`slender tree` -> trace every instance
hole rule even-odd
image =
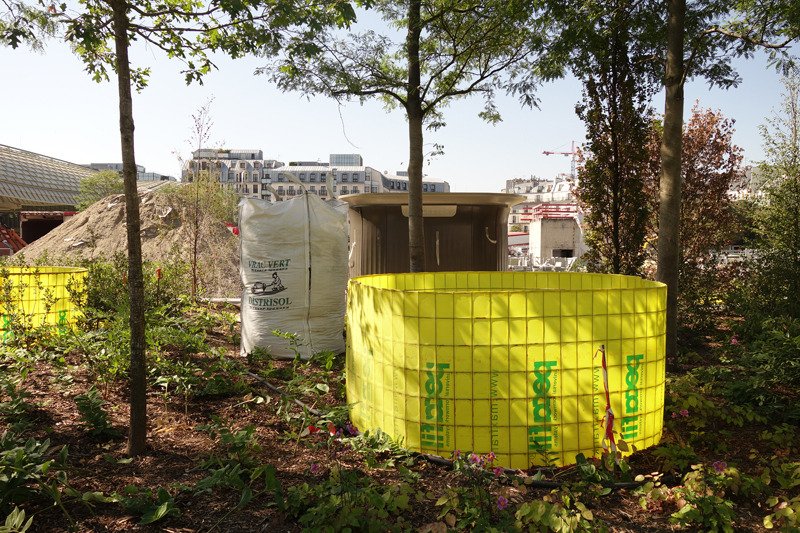
[[[166,4],[147,0],[79,0],[83,10],[75,16],[65,12],[62,17],[68,28],[67,37],[83,60],[87,70],[98,81],[108,78],[107,69],[111,68],[116,74],[119,91],[119,120],[126,204],[126,220],[128,240],[128,282],[131,316],[130,405],[131,409],[130,430],[127,451],[128,455],[138,455],[146,450],[146,378],[144,298],[140,232],[139,201],[136,185],[136,169],[134,143],[134,126],[131,87],[140,89],[145,86],[148,72],[146,68],[131,68],[128,56],[129,42],[139,39],[165,52],[168,56],[184,60],[186,81],[198,80],[214,66],[206,52],[221,51],[233,57],[253,52],[272,53],[287,44],[283,31],[290,26],[301,36],[303,31],[313,32],[328,24],[345,25],[355,17],[350,4],[335,1],[318,3],[304,0],[267,3],[260,0],[245,0],[237,2],[211,1],[207,6],[188,0],[175,0]],[[298,56],[310,50],[298,50]]]
[[[535,17],[537,7],[529,0],[410,0],[406,2],[379,0],[373,5],[391,27],[406,29],[404,42],[393,42],[390,36],[369,31],[340,40],[325,32],[318,33],[307,45],[324,52],[310,61],[289,54],[258,71],[267,74],[284,90],[297,90],[309,94],[322,94],[339,100],[379,98],[389,109],[402,108],[408,120],[409,142],[409,250],[411,273],[425,270],[425,255],[422,207],[423,127],[434,130],[445,125],[442,110],[456,99],[480,93],[487,103],[480,116],[491,123],[501,120],[494,103],[495,90],[504,89],[517,93],[526,104],[535,104],[532,93],[538,73],[523,69],[522,65],[533,58],[542,48],[541,24]]]
[[[668,285],[666,355],[673,359],[677,352],[677,343],[680,243],[681,164],[684,88],[687,80],[696,77],[705,78],[710,84],[725,88],[735,87],[741,80],[730,64],[731,58],[739,56],[750,57],[759,48],[769,50],[775,63],[784,69],[791,68],[793,60],[786,51],[786,47],[800,36],[796,2],[792,0],[741,0],[730,2],[719,0],[668,0],[664,2],[651,0],[630,4],[638,7],[627,21],[631,36],[638,44],[637,63],[648,63],[652,66],[642,71],[650,83],[665,90],[659,205],[657,279]],[[563,0],[548,0],[548,15],[558,22],[558,36],[550,48],[556,76],[558,64],[568,64],[579,76],[584,71],[583,54],[598,46],[597,42],[585,37],[594,33],[599,23],[618,10],[618,2],[610,0],[577,1]]]
[[[603,25],[604,31],[594,34],[592,38],[602,38],[608,46],[592,48],[585,53],[583,75],[584,101],[575,108],[587,127],[587,153],[579,169],[574,191],[586,214],[585,222],[586,226],[585,239],[590,251],[584,256],[591,271],[638,275],[645,259],[646,224],[652,207],[645,196],[643,170],[648,159],[647,151],[649,111],[647,104],[649,93],[632,57],[628,24],[624,19],[628,17],[630,6],[623,2],[618,2],[619,9],[609,16],[610,21]]]
[[[800,316],[800,226],[800,123],[800,74],[796,71],[783,80],[786,89],[780,112],[760,127],[766,158],[758,167],[765,182],[763,189],[765,195],[759,206],[757,220],[757,235],[752,244],[757,250],[753,261],[754,273],[746,288],[750,298],[748,311],[774,316],[781,315],[796,319]]]

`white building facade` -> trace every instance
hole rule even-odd
[[[521,194],[526,196],[526,200],[514,206],[509,214],[508,227],[509,233],[520,232],[529,234],[531,226],[533,209],[539,204],[566,204],[574,202],[574,198],[571,192],[571,185],[568,174],[561,174],[554,179],[550,180],[533,177],[529,179],[515,179],[506,181],[506,188],[502,189],[502,193],[515,194]]]
[[[210,175],[224,185],[231,187],[240,197],[265,199],[274,202],[288,199],[302,192],[302,187],[288,177],[292,174],[307,191],[324,199],[329,199],[343,195],[352,194],[408,191],[408,177],[384,174],[371,167],[363,165],[363,159],[360,154],[329,154],[329,162],[313,161],[293,161],[288,164],[272,159],[264,159],[262,150],[224,150],[203,149],[194,151],[192,160],[184,163],[183,180],[191,182],[194,176]],[[423,192],[450,192],[449,184],[443,181],[425,177],[423,181]]]

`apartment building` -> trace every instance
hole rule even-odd
[[[536,206],[542,204],[566,204],[574,202],[568,174],[561,174],[551,180],[538,178],[533,176],[529,179],[514,179],[506,181],[506,187],[501,191],[504,193],[525,195],[526,200],[512,207],[508,222],[508,231],[529,233],[533,211]]]
[[[275,202],[285,200],[301,193],[301,186],[289,179],[287,174],[291,173],[309,192],[326,199],[348,194],[388,192],[408,192],[408,176],[385,174],[371,167],[363,165],[363,157],[359,154],[330,154],[328,162],[316,161],[292,161],[287,164],[271,159],[264,159],[262,150],[224,150],[202,149],[193,152],[193,158],[184,165],[183,176],[184,181],[192,181],[194,176],[211,174],[221,183],[228,185],[242,197],[260,198]],[[424,192],[449,192],[449,184],[441,180],[425,177],[423,181]]]
[[[301,188],[287,177],[287,173],[291,173],[297,180],[301,182],[310,193],[319,195],[323,199],[333,198],[334,194],[338,196],[349,194],[370,193],[382,192],[381,173],[370,166],[341,166],[332,164],[332,161],[361,162],[361,157],[357,156],[359,160],[339,158],[350,154],[331,154],[328,163],[291,162],[287,165],[271,169],[265,178],[267,183],[277,195],[263,189],[261,197],[272,201],[283,200],[290,198],[301,192]],[[332,192],[329,187],[333,187]]]
[[[382,176],[383,192],[392,192],[407,193],[409,180],[407,171],[397,171],[394,175],[386,173]],[[450,187],[448,182],[439,179],[423,176],[423,193],[430,192],[450,192]]]
[[[209,176],[223,185],[231,188],[242,197],[260,198],[262,193],[264,180],[268,177],[271,169],[283,166],[283,163],[272,159],[265,159],[261,150],[239,149],[235,150],[221,149],[199,149],[192,153],[192,159],[185,162],[182,174],[182,181],[191,182],[197,177]]]

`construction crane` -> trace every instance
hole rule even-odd
[[[571,177],[574,181],[576,174],[576,157],[575,144],[572,140],[571,151],[569,152],[545,151],[541,152],[545,155],[558,155],[571,156]]]

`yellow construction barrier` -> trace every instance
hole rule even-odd
[[[572,464],[577,453],[598,457],[605,433],[602,423],[607,408],[600,346],[605,346],[610,404],[615,415],[614,436],[641,449],[658,443],[663,427],[665,364],[666,285],[634,277],[596,274],[534,272],[451,272],[439,273],[371,275],[353,278],[349,283],[347,326],[347,403],[355,403],[350,419],[361,430],[380,428],[411,450],[445,456],[456,450],[497,454],[496,464],[516,469],[544,463],[546,456],[557,464]]]
[[[45,325],[53,325],[65,330],[75,323],[80,314],[79,310],[74,308],[67,287],[71,285],[78,289],[82,287],[88,271],[82,268],[62,267],[0,267],[0,336],[4,339],[11,335],[14,326],[31,327],[39,327]]]

